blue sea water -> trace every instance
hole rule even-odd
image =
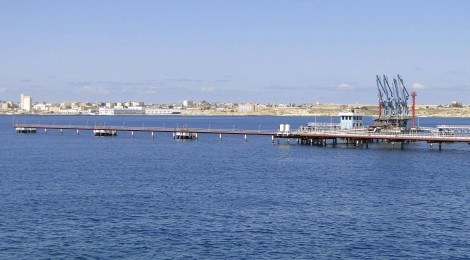
[[[470,258],[470,146],[466,144],[444,144],[442,151],[431,149],[424,143],[408,143],[404,149],[394,149],[387,143],[371,144],[368,149],[342,145],[323,147],[281,143],[272,145],[270,137],[250,137],[245,144],[242,136],[224,136],[222,141],[215,135],[200,135],[198,140],[173,140],[170,134],[157,134],[153,140],[148,133],[137,133],[133,139],[129,133],[118,133],[118,137],[93,137],[91,132],[82,131],[78,137],[75,131],[49,131],[47,135],[41,131],[36,134],[16,134],[11,126],[13,121],[24,123],[175,127],[184,125],[200,128],[274,130],[283,122],[295,128],[310,121],[337,121],[336,117],[209,117],[163,116],[159,117],[39,116],[1,116],[0,124],[0,259],[101,258],[168,259],[270,259],[352,258],[365,259],[413,258]],[[470,124],[469,118],[420,118],[420,126],[433,126],[437,124]]]

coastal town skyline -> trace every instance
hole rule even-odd
[[[409,91],[417,91],[420,104],[447,104],[457,99],[465,104],[470,103],[470,34],[466,26],[470,21],[466,13],[470,6],[466,1],[439,2],[413,1],[376,2],[372,1],[296,1],[241,1],[237,2],[211,1],[186,2],[120,1],[82,1],[71,3],[48,1],[13,1],[0,3],[2,39],[0,43],[0,100],[18,100],[18,93],[27,93],[37,101],[52,102],[88,102],[137,100],[147,103],[175,103],[184,99],[247,103],[300,103],[373,104],[377,102],[375,75],[402,76]]]
[[[0,100],[0,115],[28,114],[33,115],[146,115],[174,115],[178,114],[189,115],[247,115],[268,116],[283,115],[306,116],[336,116],[340,113],[354,108],[363,111],[366,115],[373,116],[377,116],[380,111],[378,104],[336,104],[330,103],[326,104],[318,103],[256,103],[205,101],[186,100],[170,103],[147,103],[140,101],[131,100],[127,101],[71,102],[36,102],[33,97],[22,93],[20,96],[20,101],[6,101]],[[466,117],[470,115],[470,106],[463,104],[458,99],[446,104],[415,104],[416,108],[417,116],[458,117]],[[412,102],[409,107],[413,106]]]

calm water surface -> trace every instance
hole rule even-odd
[[[117,137],[94,137],[86,130],[78,136],[72,131],[26,134],[15,134],[11,126],[13,117],[3,115],[0,119],[0,140],[2,147],[0,158],[0,259],[98,258],[223,259],[228,258],[273,259],[350,258],[468,258],[470,254],[470,172],[470,146],[466,144],[451,144],[432,150],[424,143],[407,144],[404,150],[393,149],[387,144],[374,144],[365,149],[342,145],[322,147],[291,144],[271,144],[270,137],[252,137],[244,144],[242,136],[224,136],[221,143],[216,135],[200,135],[199,141],[173,140],[170,134],[157,134],[153,140],[148,133],[137,133],[134,139],[128,133],[118,133]],[[289,123],[293,128],[310,121],[336,121],[337,117],[196,117],[174,116],[163,117],[35,116],[15,117],[18,122],[49,124],[104,124],[109,125],[174,127],[186,124],[190,127],[275,130],[280,123]],[[470,119],[448,119],[420,118],[421,126],[433,126],[437,124],[470,124]]]

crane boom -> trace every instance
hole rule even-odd
[[[385,75],[382,77],[376,74],[376,81],[379,98],[379,118],[375,120],[381,124],[379,125],[393,125],[395,126],[406,127],[408,119],[408,106],[407,102],[409,97],[409,93],[405,86],[403,79],[400,75],[392,78],[392,82],[389,83],[389,78]]]

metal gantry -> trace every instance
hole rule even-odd
[[[376,120],[377,124],[381,126],[388,126],[401,127],[406,128],[409,117],[408,115],[409,111],[408,106],[409,93],[405,86],[404,82],[401,76],[393,77],[392,81],[394,86],[390,86],[388,78],[385,74],[382,78],[377,75],[376,78],[379,100],[379,116]]]

